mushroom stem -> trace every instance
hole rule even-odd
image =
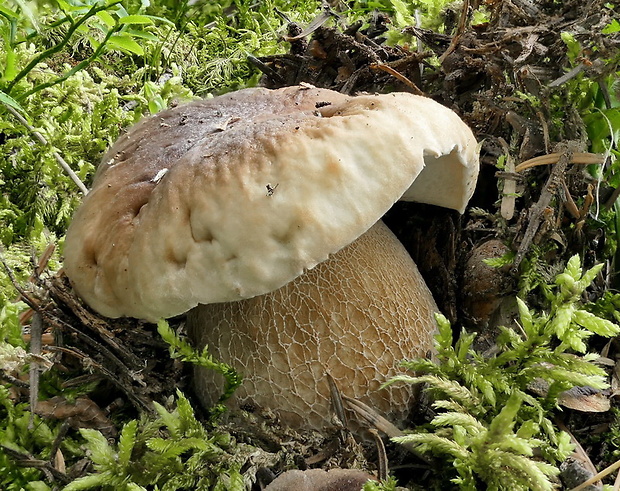
[[[318,429],[330,423],[332,413],[328,377],[332,376],[343,395],[360,400],[397,421],[402,421],[408,413],[412,394],[411,387],[380,388],[382,384],[399,371],[399,363],[406,358],[425,356],[432,352],[436,305],[417,268],[402,245],[381,221],[357,240],[282,288],[264,295],[241,301],[197,306],[188,314],[189,335],[202,347],[207,344],[216,358],[232,365],[245,376],[244,382],[233,397],[232,403],[244,407],[268,408],[274,410],[283,422],[292,426]],[[194,378],[199,396],[208,407],[218,400],[222,384],[221,375],[199,368]]]

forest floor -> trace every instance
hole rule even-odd
[[[530,305],[544,305],[535,284],[551,284],[571,256],[579,253],[586,268],[603,262],[604,266],[586,295],[591,303],[618,289],[616,219],[619,177],[602,142],[610,139],[602,113],[616,107],[620,98],[617,78],[620,44],[618,33],[604,34],[606,26],[613,25],[612,11],[601,1],[532,2],[518,0],[488,3],[489,18],[473,26],[465,8],[448,14],[445,32],[454,32],[450,36],[411,26],[407,32],[408,45],[386,46],[383,37],[389,18],[377,13],[368,26],[317,26],[311,34],[295,24],[289,26],[290,50],[287,54],[251,59],[263,73],[260,84],[270,88],[306,83],[347,93],[403,91],[426,95],[453,109],[472,129],[481,144],[481,168],[478,188],[465,215],[425,205],[398,203],[384,218],[415,259],[440,308],[458,332],[462,328],[478,332],[477,350],[492,354],[499,326],[512,323],[517,311],[514,295],[524,292]],[[132,320],[110,320],[99,317],[80,303],[61,274],[51,278],[41,275],[36,289],[22,294],[40,315],[46,330],[55,337],[44,349],[55,350],[67,384],[97,383],[81,407],[59,398],[38,408],[39,415],[69,421],[74,428],[95,428],[113,438],[118,432],[114,422],[153,411],[153,401],[168,405],[177,389],[191,395],[188,367],[168,356],[168,345],[160,339],[154,326]],[[275,453],[285,448],[291,457],[271,464],[270,472],[277,473],[293,461],[300,466],[367,466],[374,471],[378,453],[348,442],[342,435],[302,436],[284,428],[268,429],[265,423],[240,424],[238,420],[225,427],[238,440]],[[608,360],[613,373],[612,390],[603,393],[574,395],[557,417],[583,444],[583,456],[599,469],[611,463],[609,442],[595,438],[616,424],[615,402],[617,341],[605,342],[594,339],[591,348]],[[426,489],[442,485],[422,460],[412,466],[400,450],[389,446],[390,466],[406,465],[397,473],[404,484],[411,473],[425,471]],[[174,319],[170,325],[180,327],[183,319]],[[495,267],[483,260],[496,259]]]

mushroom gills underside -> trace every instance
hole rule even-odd
[[[405,419],[413,402],[413,387],[401,383],[382,389],[382,384],[403,370],[399,363],[404,359],[428,356],[433,352],[433,339],[436,329],[434,315],[438,310],[430,292],[414,263],[400,242],[381,221],[360,238],[282,288],[264,295],[240,301],[197,306],[188,315],[188,331],[198,347],[209,346],[209,352],[218,360],[231,365],[245,378],[229,402],[232,407],[250,407],[270,409],[276,413],[282,422],[296,428],[317,429],[330,425],[333,415],[328,378],[329,373],[342,394],[362,401],[398,424]],[[194,375],[195,390],[203,405],[208,408],[218,400],[223,388],[223,378],[212,370],[197,368]]]

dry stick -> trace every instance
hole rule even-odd
[[[521,172],[527,169],[537,166],[554,164],[557,163],[563,154],[561,153],[552,153],[530,159],[521,163],[515,168],[515,172]],[[605,157],[603,154],[585,153],[576,152],[572,154],[569,163],[574,164],[582,164],[586,165],[595,164],[603,164],[605,161]]]
[[[575,203],[571,195],[567,185],[565,179],[562,178],[561,182],[564,195],[564,204],[569,213],[577,220],[581,219],[581,213],[579,209]]]
[[[103,344],[96,343],[101,347],[96,347],[98,352],[105,348],[110,354],[114,353],[115,359],[119,361],[119,366],[129,369],[125,362],[120,361],[120,357],[126,360],[134,368],[139,367],[138,370],[142,370],[145,361],[133,353],[115,338],[114,334],[108,329],[108,325],[99,317],[89,312],[83,305],[63,283],[58,276],[57,276],[50,291],[55,299],[59,299],[63,304],[67,305],[82,324],[89,327],[91,331],[97,333],[101,338]],[[56,318],[50,317],[50,322],[62,322],[62,325],[76,332],[82,337],[87,335],[69,324],[63,322]],[[131,378],[142,385],[145,383],[140,378],[132,374]]]
[[[386,450],[382,440],[377,430],[373,428],[368,430],[371,434],[375,442],[377,448],[378,472],[378,477],[380,481],[387,481],[389,472],[388,465],[388,460]]]
[[[544,186],[540,196],[538,202],[530,208],[527,227],[522,240],[517,251],[513,264],[512,271],[516,272],[520,264],[535,236],[539,228],[543,214],[546,209],[549,205],[553,196],[556,194],[558,185],[560,183],[568,163],[572,161],[574,154],[568,149],[563,153],[558,153],[557,163],[553,168],[547,181]]]
[[[151,403],[143,398],[143,397],[130,387],[126,386],[119,377],[103,365],[97,362],[77,348],[68,348],[57,346],[51,346],[47,348],[53,352],[58,352],[67,354],[74,357],[91,370],[97,371],[102,374],[105,378],[118,388],[133,404],[135,408],[148,414],[155,414],[155,409],[151,407]]]
[[[30,385],[29,398],[31,413],[29,425],[31,431],[34,427],[34,417],[35,411],[38,401],[38,395],[40,375],[40,364],[36,361],[37,357],[41,355],[42,349],[42,339],[43,323],[40,313],[35,312],[30,326],[31,334],[30,349],[31,359],[29,373],[29,379]]]
[[[579,461],[583,464],[582,468],[592,476],[597,474],[598,470],[589,457],[587,453],[583,448],[580,443],[562,421],[556,418],[556,424],[561,431],[563,431],[569,435],[572,443],[575,445],[575,449],[573,453],[574,458]]]
[[[422,25],[420,11],[419,9],[415,9],[414,13],[415,17],[415,26],[417,29],[421,29]],[[423,43],[421,38],[417,36],[416,41],[416,50],[418,54],[422,53],[424,49]],[[419,79],[422,80],[423,72],[423,67],[422,63],[418,63],[418,71]]]
[[[382,63],[374,63],[370,65],[370,69],[377,70],[381,70],[386,72],[394,77],[412,89],[412,93],[418,95],[425,96],[425,94],[415,83],[405,76],[393,68],[386,64]]]
[[[128,379],[136,382],[143,386],[146,384],[141,378],[136,377],[134,370],[121,360],[114,351],[104,344],[100,343],[87,334],[70,324],[58,318],[48,318],[48,320],[54,327],[71,332],[78,338],[90,347],[94,349],[97,353],[105,357],[111,365],[114,365],[121,370]],[[121,354],[125,354],[121,350]],[[134,369],[136,364],[134,362]]]
[[[468,12],[470,4],[470,0],[465,0],[463,3],[456,32],[449,46],[443,54],[439,58],[440,63],[444,63],[443,62],[447,56],[454,52],[466,27]]]
[[[0,370],[0,379],[18,387],[25,388],[29,388],[30,386],[28,382],[25,382],[17,378],[10,375],[3,371],[5,369],[1,369],[3,370]]]
[[[606,476],[611,473],[620,468],[620,459],[613,464],[604,469],[600,472],[578,486],[569,491],[580,491],[597,482],[601,480]]]
[[[56,247],[55,243],[52,242],[47,246],[45,250],[42,254],[35,267],[33,272],[29,278],[28,283],[34,283],[37,279],[42,271],[46,268],[53,253]],[[30,320],[35,311],[31,307],[21,313],[19,316],[19,321],[21,325],[27,324]],[[47,337],[44,333],[43,338]],[[44,341],[43,344],[49,344]],[[15,301],[19,300],[19,296]]]
[[[585,64],[581,63],[560,77],[549,83],[547,87],[557,87],[565,83],[571,79],[575,77],[582,71],[585,69]]]
[[[37,468],[43,472],[48,480],[49,481],[56,481],[62,484],[68,484],[72,479],[64,473],[53,467],[49,461],[46,461],[37,459],[32,455],[28,453],[22,453],[4,445],[0,444],[0,448],[14,460],[18,466],[23,467]]]
[[[42,337],[43,325],[42,318],[35,300],[31,298],[28,294],[18,283],[11,269],[0,252],[0,261],[3,265],[13,285],[17,290],[22,298],[35,313],[31,325],[30,353],[32,357],[30,364],[29,381],[29,399],[31,407],[31,416],[29,424],[29,429],[34,428],[34,410],[38,401],[38,391],[39,385],[40,365],[36,360],[40,357],[42,349]]]
[[[323,12],[312,21],[310,23],[300,34],[291,37],[286,35],[282,36],[283,40],[290,43],[292,41],[298,40],[306,37],[314,32],[318,29],[333,17],[338,18],[338,17],[328,6]]]
[[[389,438],[402,437],[406,434],[363,402],[343,395],[342,398],[347,407],[354,412],[371,426],[387,435]],[[399,442],[400,445],[412,453],[418,458],[430,465],[430,460],[417,449],[417,445],[409,442]]]
[[[327,378],[331,396],[331,400],[335,414],[343,428],[347,428],[348,424],[347,416],[345,411],[341,393],[337,386],[335,381],[331,375],[332,374],[327,373]]]
[[[1,248],[0,249],[0,262],[3,266],[7,275],[9,278],[13,286],[17,291],[20,295],[20,299],[24,301],[30,308],[36,311],[39,311],[39,307],[37,302],[25,289],[21,287],[14,275],[12,270],[5,261]]]
[[[546,152],[549,152],[550,145],[550,140],[548,123],[545,117],[540,109],[536,109],[536,114],[539,120],[543,135],[544,147]]]
[[[84,195],[88,194],[88,190],[76,174],[58,152],[54,151],[52,153],[55,159],[58,163],[74,182]],[[45,146],[49,145],[47,141],[43,136],[43,135],[34,129],[19,112],[10,106],[5,105],[6,109],[24,126],[28,129],[28,130],[38,141],[41,145]]]
[[[46,248],[36,263],[35,270],[30,276],[29,281],[33,281],[46,269],[49,262],[56,248],[56,245],[53,241],[46,246]]]
[[[52,443],[50,454],[50,464],[55,468],[61,470],[62,473],[66,471],[58,468],[59,461],[59,456],[62,460],[62,454],[60,450],[60,447],[67,434],[70,427],[71,426],[69,421],[67,418],[61,425],[57,435]]]
[[[505,177],[501,200],[500,211],[501,216],[506,220],[510,220],[514,217],[515,206],[516,180],[513,178]],[[506,173],[511,174],[515,172],[515,163],[513,158],[510,154],[510,150],[506,141],[500,137],[499,142],[504,152],[506,158],[505,165],[505,169]]]

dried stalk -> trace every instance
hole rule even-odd
[[[556,164],[559,161],[563,154],[558,152],[549,154],[533,158],[523,162],[516,166],[515,171],[517,173],[536,166]],[[575,152],[572,155],[568,163],[588,165],[593,164],[603,164],[606,160],[603,154],[586,153]]]

